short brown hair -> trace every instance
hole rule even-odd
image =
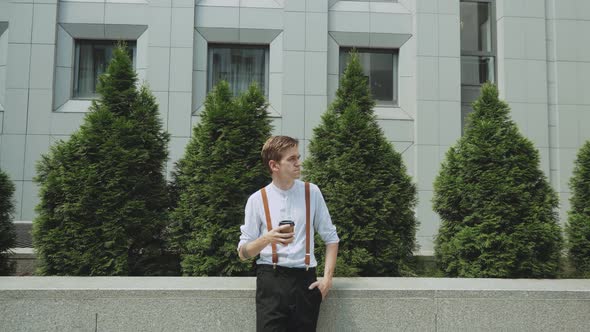
[[[288,149],[293,147],[297,147],[299,143],[297,139],[287,136],[271,136],[265,143],[262,149],[261,154],[263,163],[269,170],[272,174],[272,171],[269,165],[269,161],[273,160],[279,162],[283,157],[283,153]]]

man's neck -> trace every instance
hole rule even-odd
[[[272,183],[277,187],[282,190],[286,190],[284,191],[291,189],[294,183],[294,179],[289,178],[287,179],[282,179],[273,176],[273,178]]]

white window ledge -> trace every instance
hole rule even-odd
[[[71,113],[84,113],[88,112],[90,107],[92,103],[92,100],[80,100],[70,99],[65,103],[57,109],[54,111],[56,112]]]
[[[398,120],[413,121],[414,119],[405,111],[401,107],[397,106],[390,106],[378,105],[374,107],[374,112],[377,117],[377,119],[382,120]]]

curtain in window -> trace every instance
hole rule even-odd
[[[214,87],[220,80],[227,80],[234,95],[237,95],[246,90],[252,82],[257,82],[259,86],[263,91],[265,90],[266,66],[266,50],[262,48],[230,48],[210,47],[210,55],[212,62],[211,64],[210,89]]]
[[[112,57],[116,41],[94,40],[78,40],[76,43],[76,64],[74,76],[74,98],[87,99],[98,97],[96,90],[99,76],[105,72]],[[136,43],[133,41],[128,41],[129,52],[135,67],[135,61]]]
[[[94,57],[94,53],[92,50],[92,45],[88,44],[79,44],[78,60],[78,64],[77,85],[75,97],[82,98],[89,98],[93,97],[95,90],[95,85],[94,66],[95,62]]]

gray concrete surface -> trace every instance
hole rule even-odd
[[[37,260],[32,248],[14,248],[9,258],[11,261],[15,262],[15,270],[13,275],[18,276],[32,276],[36,270],[37,264]]]
[[[319,331],[586,331],[590,328],[590,280],[518,280],[484,279],[406,278],[336,278],[333,289],[323,304],[318,327]],[[255,331],[255,278],[123,277],[1,277],[0,282],[0,331]]]

